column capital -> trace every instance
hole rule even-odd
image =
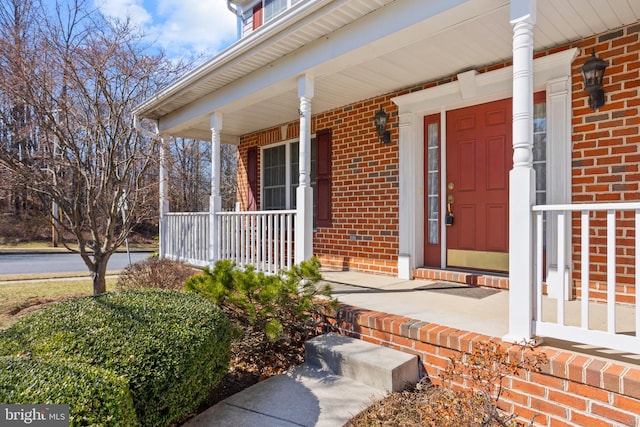
[[[313,75],[309,74],[303,74],[298,79],[298,96],[301,98],[314,98],[314,79]]]
[[[223,121],[222,113],[218,112],[217,112],[210,114],[210,129],[214,129],[218,130],[218,131],[222,129]]]

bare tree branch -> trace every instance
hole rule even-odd
[[[0,0],[0,127],[3,131],[0,152],[0,164],[5,168],[46,206],[53,201],[59,206],[61,216],[52,223],[62,234],[74,236],[74,242],[63,242],[69,249],[80,254],[94,277],[94,294],[104,293],[107,262],[115,250],[122,245],[134,226],[157,215],[154,189],[158,173],[153,173],[157,151],[156,142],[138,133],[133,124],[130,110],[185,67],[168,62],[160,53],[151,52],[139,31],[126,22],[107,19],[89,5],[89,1],[57,2],[52,9],[48,1]]]

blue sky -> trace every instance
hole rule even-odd
[[[108,16],[116,17],[122,19],[129,17],[140,27],[161,47],[166,51],[169,57],[190,57],[197,55],[213,56],[235,41],[237,37],[237,17],[227,9],[226,0],[94,0],[96,5]]]

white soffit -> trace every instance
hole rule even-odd
[[[420,83],[432,81],[511,59],[513,33],[509,20],[510,0],[468,0],[439,12],[436,16],[376,38],[374,34],[384,34],[379,28],[387,21],[392,28],[398,17],[393,14],[410,14],[407,5],[417,8],[435,7],[440,1],[421,0],[316,0],[308,2],[318,8],[312,14],[301,17],[285,31],[275,32],[275,26],[263,29],[275,33],[264,42],[251,44],[249,40],[241,40],[188,79],[184,85],[174,84],[138,108],[143,117],[159,119],[162,129],[178,135],[209,135],[208,118],[213,106],[225,116],[225,132],[231,135],[240,135],[297,119],[297,75],[286,75],[286,71],[310,72],[316,76],[312,110],[315,114]],[[537,0],[537,22],[534,31],[534,49],[538,51],[640,21],[640,0]],[[375,41],[348,39],[351,33],[363,37],[368,27]],[[351,47],[345,46],[345,41],[352,43]]]

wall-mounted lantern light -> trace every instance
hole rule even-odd
[[[605,104],[605,99],[603,85],[603,79],[605,70],[609,64],[605,61],[595,56],[595,48],[592,51],[592,57],[589,58],[581,68],[581,72],[584,80],[585,90],[589,95],[589,105],[593,110],[597,110]]]
[[[391,142],[391,136],[390,131],[387,131],[386,128],[388,117],[384,110],[380,106],[380,110],[376,111],[374,118],[376,129],[380,139],[381,143],[387,144]]]

